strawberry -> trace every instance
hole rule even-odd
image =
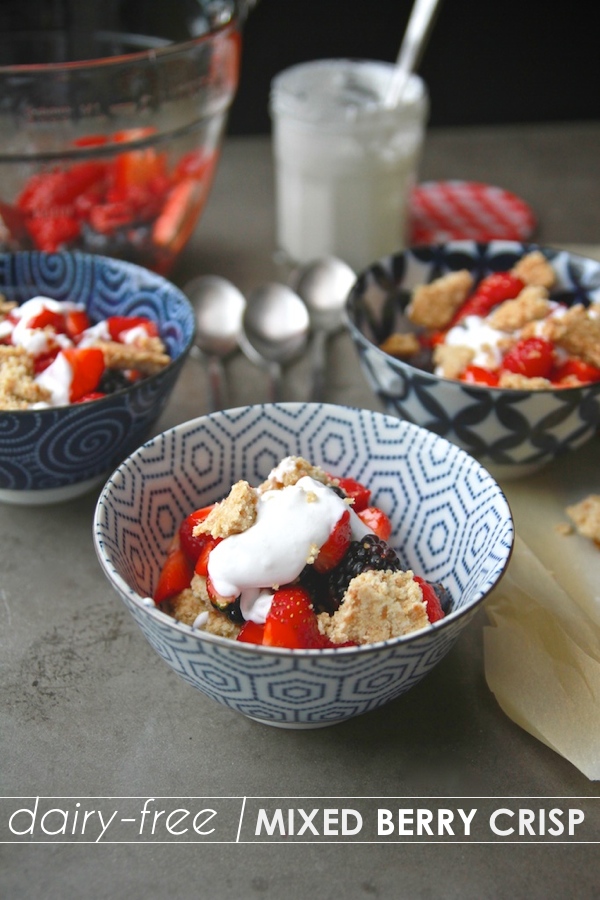
[[[460,380],[469,384],[475,384],[489,386],[493,387],[498,386],[499,381],[499,377],[497,373],[479,366],[473,365],[468,365],[460,376]]]
[[[161,214],[155,221],[152,232],[152,239],[157,245],[170,251],[175,254],[184,246],[193,231],[206,198],[208,187],[192,178],[186,178],[176,183],[168,194]]]
[[[302,587],[287,587],[275,592],[270,610],[267,616],[264,629],[263,644],[267,646],[284,647],[292,649],[312,649],[330,646],[330,642],[319,632],[316,617],[309,594]]]
[[[180,547],[174,545],[169,552],[161,570],[153,597],[155,603],[159,604],[172,597],[189,587],[193,573],[193,569],[187,557]]]
[[[156,323],[149,319],[143,316],[130,316],[120,315],[118,316],[112,316],[107,319],[106,323],[110,336],[113,341],[119,341],[122,333],[136,327],[143,327],[150,337],[158,336],[158,327]]]
[[[84,310],[70,310],[66,313],[65,322],[66,332],[72,340],[76,340],[90,325],[90,321],[87,312]]]
[[[332,530],[327,540],[321,547],[314,563],[315,570],[320,573],[324,573],[334,568],[342,559],[350,545],[351,537],[350,511],[346,509]]]
[[[444,614],[439,597],[431,584],[419,576],[414,575],[414,580],[420,585],[423,595],[423,599],[426,605],[426,611],[429,621],[432,623],[444,618]]]
[[[70,391],[70,401],[74,402],[84,395],[96,390],[105,368],[103,351],[99,348],[95,347],[69,347],[62,350],[72,370],[72,377]]]
[[[391,522],[389,518],[382,510],[377,507],[370,506],[359,512],[358,515],[361,520],[370,530],[374,534],[382,540],[387,542],[391,536],[392,528]]]
[[[559,365],[552,373],[552,382],[560,386],[572,386],[578,384],[585,384],[600,381],[600,368],[587,363],[580,359],[572,358]]]
[[[348,497],[354,501],[352,507],[356,513],[366,508],[369,504],[371,494],[370,490],[359,482],[349,477],[344,477],[337,479],[340,488],[346,493]]]
[[[474,315],[484,317],[497,305],[506,300],[515,298],[521,291],[525,285],[521,279],[509,272],[500,272],[491,274],[482,280],[455,315],[451,324],[453,325],[467,315]]]
[[[208,535],[209,540],[205,541],[196,560],[194,570],[196,574],[203,576],[207,576],[208,572],[208,559],[211,551],[223,538],[216,538],[210,535]]]
[[[193,532],[196,525],[203,521],[214,507],[214,504],[194,511],[184,519],[179,528],[179,540],[182,548],[192,563],[195,564],[205,544],[210,541],[214,540],[210,534],[206,533],[195,536]]]
[[[50,326],[56,333],[65,333],[65,319],[62,313],[57,312],[44,307],[39,313],[28,320],[27,324],[28,328],[35,329],[42,329]]]
[[[236,639],[239,641],[257,644],[263,644],[265,625],[250,621],[246,621],[238,634]]]
[[[553,344],[549,341],[539,336],[533,336],[521,340],[510,349],[503,358],[502,365],[503,370],[531,378],[539,377],[544,378],[550,378],[554,361]]]

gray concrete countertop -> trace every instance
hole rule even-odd
[[[504,806],[512,798],[579,798],[599,801],[600,789],[567,761],[513,723],[500,709],[484,678],[482,635],[485,611],[465,630],[455,647],[425,681],[381,710],[337,726],[313,731],[287,731],[258,725],[212,702],[177,678],[150,648],[100,571],[92,544],[91,523],[97,492],[67,503],[47,508],[0,507],[0,673],[3,701],[0,708],[0,793],[1,797],[141,798],[200,797],[347,798],[331,805],[352,805],[352,798],[379,797],[396,806],[428,805],[426,798],[462,798],[472,808],[483,797]],[[600,874],[596,847],[590,844],[529,842],[525,838],[509,843],[341,843],[201,844],[0,844],[0,898],[34,898],[252,898],[425,898],[594,897]],[[422,179],[468,178],[497,185],[524,196],[539,217],[538,241],[554,245],[577,244],[600,254],[600,124],[526,126],[430,132],[421,171]],[[171,278],[180,285],[197,273],[222,274],[246,290],[282,272],[274,257],[272,165],[268,138],[228,138],[205,215]],[[565,493],[573,474],[597,493],[597,441],[527,482],[505,486],[518,526],[536,493]],[[349,337],[342,333],[331,342],[328,401],[378,408],[358,368]],[[157,430],[206,412],[206,374],[199,359],[190,357]],[[267,379],[238,354],[227,363],[229,406],[266,400]],[[286,372],[286,399],[306,399],[309,369],[304,358]]]

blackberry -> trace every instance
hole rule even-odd
[[[237,597],[233,602],[229,603],[225,609],[220,611],[224,612],[227,618],[234,623],[241,624],[245,621],[241,612],[240,603],[240,597]]]
[[[329,573],[328,591],[330,604],[335,612],[341,603],[351,580],[362,572],[370,570],[388,570],[399,571],[402,567],[396,552],[384,541],[373,534],[368,534],[359,541],[352,541],[346,554],[339,565]]]
[[[319,573],[312,564],[307,564],[301,572],[298,580],[302,587],[309,593],[316,613],[326,612],[330,614],[334,612],[336,607],[332,607],[331,599],[329,593],[329,573]]]
[[[430,583],[438,598],[442,609],[445,615],[447,615],[451,608],[452,600],[450,593],[441,583],[437,582],[433,583]]]
[[[111,394],[130,386],[131,382],[125,373],[122,370],[107,368],[101,378],[98,387],[99,391],[106,394]]]

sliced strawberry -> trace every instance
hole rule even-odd
[[[87,312],[84,310],[71,310],[66,313],[65,319],[66,331],[72,340],[76,340],[91,324]]]
[[[502,361],[503,370],[530,378],[540,377],[545,378],[550,378],[554,361],[553,343],[537,335],[521,340],[507,352]]]
[[[451,324],[455,324],[467,315],[474,315],[483,317],[487,316],[496,305],[509,299],[514,299],[521,291],[525,285],[521,279],[508,272],[491,273],[479,283],[475,290],[456,313]]]
[[[185,244],[193,231],[207,195],[207,189],[203,184],[192,178],[187,178],[178,182],[172,189],[168,195],[162,212],[153,225],[152,238],[154,243],[176,254]]]
[[[484,385],[493,387],[498,386],[499,378],[498,373],[475,365],[468,365],[460,376],[460,380],[466,383]]]
[[[414,580],[420,585],[423,595],[423,599],[426,605],[426,611],[429,621],[432,623],[444,618],[444,614],[439,597],[431,584],[421,577],[415,575]]]
[[[60,347],[56,346],[44,353],[36,356],[34,360],[34,371],[36,375],[42,372],[52,364],[60,351]]]
[[[155,322],[143,316],[111,316],[106,321],[107,326],[110,336],[113,341],[119,341],[122,334],[132,328],[141,327],[145,329],[149,336],[158,336],[158,327]]]
[[[79,237],[80,231],[80,224],[71,214],[58,213],[45,216],[31,217],[27,222],[27,229],[37,249],[48,252],[55,252]]]
[[[105,368],[104,357],[102,350],[96,347],[81,348],[77,347],[69,347],[62,350],[72,370],[72,378],[70,390],[70,401],[74,402],[84,395],[96,390]]]
[[[205,533],[197,535],[193,534],[194,528],[205,519],[213,508],[215,504],[202,508],[194,511],[184,519],[179,528],[179,538],[181,547],[187,555],[191,562],[195,565],[201,551],[206,543],[214,540],[210,534]]]
[[[186,555],[179,547],[175,546],[169,552],[161,570],[156,588],[153,597],[155,603],[159,604],[172,597],[189,587],[193,574],[193,569]]]
[[[327,540],[321,547],[314,563],[315,570],[320,573],[324,573],[334,568],[342,559],[350,545],[351,535],[350,510],[345,510],[331,532]]]
[[[78,403],[91,402],[89,401],[101,399],[107,396],[105,393],[98,391],[94,391],[83,395],[73,402]]]
[[[209,535],[209,539],[204,544],[197,558],[194,570],[197,575],[208,576],[208,559],[211,551],[223,538],[216,538]]]
[[[239,641],[257,644],[263,644],[265,625],[250,621],[246,621],[238,634],[236,639]]]
[[[292,649],[305,649],[322,648],[330,645],[329,641],[320,634],[316,617],[309,594],[302,588],[298,587],[282,588],[275,592],[269,612],[266,619],[264,631],[263,644],[267,646],[284,647]]]
[[[355,512],[359,512],[366,508],[369,504],[371,494],[370,490],[359,482],[349,477],[337,479],[340,487],[347,495],[350,498],[354,501],[352,507]]]
[[[392,528],[391,522],[389,518],[382,510],[377,507],[370,506],[358,513],[359,518],[367,527],[373,533],[378,537],[387,542],[391,536]]]
[[[51,327],[57,333],[65,333],[65,319],[62,313],[57,312],[44,307],[39,313],[29,319],[27,323],[27,327],[33,329],[42,329],[46,327]]]
[[[600,368],[587,363],[580,359],[572,358],[559,365],[552,373],[552,382],[561,385],[563,382],[568,385],[592,383],[600,381]]]

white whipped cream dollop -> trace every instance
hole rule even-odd
[[[263,623],[269,610],[272,590],[292,582],[298,577],[308,561],[326,541],[344,511],[350,509],[352,539],[358,539],[370,531],[343,499],[328,487],[309,476],[303,476],[297,483],[278,490],[271,490],[259,495],[257,505],[257,516],[253,525],[242,533],[229,536],[214,547],[209,556],[208,573],[216,591],[224,597],[241,597],[241,610],[244,618]]]

